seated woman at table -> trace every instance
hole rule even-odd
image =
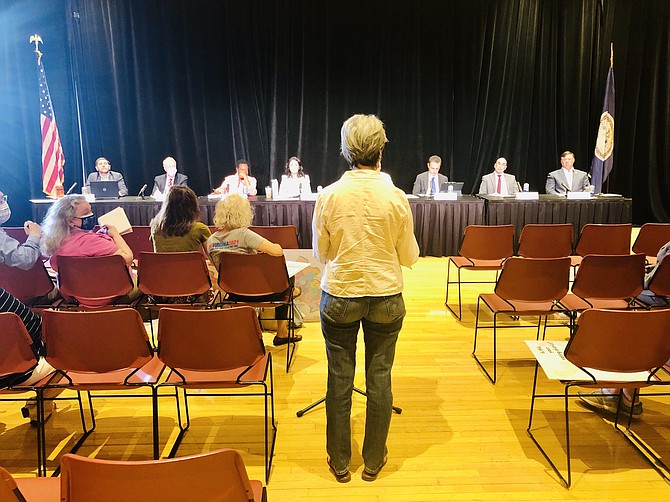
[[[127,266],[131,266],[133,259],[133,254],[129,246],[113,225],[102,227],[98,232],[91,232],[96,224],[96,217],[93,213],[90,205],[82,195],[68,195],[55,201],[49,209],[42,223],[42,238],[40,245],[43,255],[51,257],[50,262],[52,268],[58,273],[58,257],[65,256],[91,257],[96,256],[119,255],[123,258]],[[135,289],[128,294],[129,298],[136,298],[140,293]],[[102,306],[92,304],[88,306]],[[106,302],[101,305],[110,303]]]
[[[285,174],[282,175],[279,190],[279,198],[285,198],[298,197],[303,193],[311,193],[310,177],[304,173],[300,159],[297,157],[291,157],[286,164]]]
[[[197,251],[204,245],[211,234],[209,227],[200,221],[201,216],[196,195],[193,190],[185,186],[173,186],[164,200],[160,212],[150,221],[151,237],[155,252],[180,252]]]
[[[221,253],[231,252],[236,253],[246,253],[250,254],[261,252],[274,256],[281,256],[283,251],[280,245],[269,241],[248,228],[251,224],[253,219],[253,211],[248,200],[237,194],[232,194],[218,202],[215,209],[214,222],[217,228],[217,232],[213,233],[207,241],[207,251],[214,266],[218,270]],[[288,343],[288,320],[277,320],[277,334],[273,341],[274,345],[282,345]],[[277,312],[277,317],[286,317],[288,307],[278,307]],[[296,343],[302,339],[302,335],[295,335],[293,339]]]

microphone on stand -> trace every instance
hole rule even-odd
[[[65,192],[65,195],[69,195],[77,185],[77,182],[74,182],[70,188]]]
[[[144,193],[145,189],[146,191],[147,185],[148,184],[144,184],[140,190],[137,197],[141,197],[144,201],[145,198]]]

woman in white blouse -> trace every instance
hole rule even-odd
[[[282,176],[279,189],[279,197],[282,198],[298,197],[304,193],[311,193],[310,177],[304,173],[300,159],[296,157],[291,157],[287,163],[285,172]]]

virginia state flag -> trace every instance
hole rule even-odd
[[[591,166],[591,175],[595,193],[601,193],[603,184],[612,170],[613,160],[614,136],[615,94],[615,83],[614,78],[613,65],[611,65],[608,72],[605,96],[598,132],[593,160]]]

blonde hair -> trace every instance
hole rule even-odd
[[[341,154],[352,168],[358,165],[369,167],[376,167],[381,159],[381,153],[388,140],[384,129],[384,125],[380,119],[373,115],[356,114],[345,121],[341,129]]]
[[[249,201],[245,198],[238,194],[231,194],[218,202],[215,209],[214,222],[215,226],[221,230],[231,230],[250,226],[253,219],[254,214]]]
[[[87,201],[83,195],[67,195],[54,202],[48,210],[41,224],[42,235],[40,242],[40,247],[43,255],[47,256],[51,256],[59,249],[63,242],[70,234],[72,230],[68,223],[71,218],[75,217],[77,206]]]

